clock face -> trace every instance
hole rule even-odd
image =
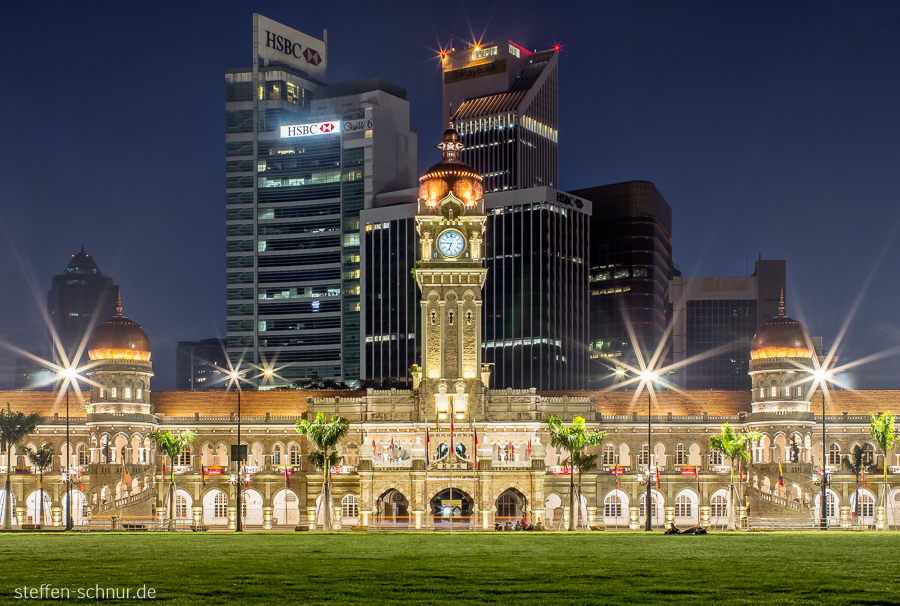
[[[440,235],[437,242],[438,249],[444,256],[455,257],[462,253],[465,247],[465,240],[463,236],[460,232],[453,230],[447,230]]]

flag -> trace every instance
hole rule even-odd
[[[817,470],[819,475],[825,475],[825,471],[821,463],[820,462],[817,466]]]
[[[657,490],[659,490],[660,486],[660,474],[658,468],[656,470],[655,477]]]
[[[78,476],[78,481],[79,491],[84,492],[84,489],[82,481],[82,475],[79,471]]]
[[[131,476],[128,473],[125,464],[124,459],[123,458],[122,463],[123,482],[127,484],[131,484],[132,480]]]
[[[430,435],[429,430],[427,424],[427,418],[426,420],[425,453],[426,467],[430,466]]]
[[[163,464],[163,468],[162,473],[165,480],[165,476],[167,476],[167,470],[165,462]]]
[[[396,456],[395,451],[396,453],[396,449],[395,444],[393,438],[391,440],[391,456],[394,457]]]
[[[779,484],[780,487],[784,487],[784,482],[782,466],[780,459],[778,463],[779,472],[779,476],[778,480]]]
[[[527,454],[529,461],[531,458],[531,441],[529,440],[527,444]]]
[[[201,466],[202,485],[205,489],[206,485],[206,468],[203,464]]]
[[[699,475],[699,471],[697,467],[695,465],[694,469],[694,473],[697,483],[698,496],[701,492],[701,485]]]
[[[287,490],[291,490],[290,477],[293,470],[288,470],[286,466],[284,469],[285,481],[285,489]]]
[[[619,490],[620,474],[615,474],[616,482],[616,488],[617,492]]]
[[[41,480],[40,475],[36,474],[35,473],[36,486],[36,490],[41,490]]]
[[[251,481],[249,473],[249,470],[245,468],[243,471],[245,478],[245,489],[249,489],[251,486]]]
[[[377,456],[377,449],[375,440],[373,438],[372,442],[373,454]]]
[[[477,428],[472,425],[470,420],[470,424],[472,427],[474,443],[474,447],[473,458],[475,467],[477,468],[477,455],[478,443]]]
[[[866,483],[866,471],[864,467],[861,471],[862,479],[862,485],[865,489]]]

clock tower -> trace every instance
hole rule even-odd
[[[420,246],[415,275],[421,294],[423,348],[420,390],[426,417],[448,421],[451,415],[457,420],[482,417],[480,406],[473,406],[481,398],[488,375],[482,381],[481,346],[482,290],[487,272],[482,260],[486,218],[484,211],[482,179],[472,168],[458,158],[463,146],[452,122],[437,147],[442,151],[443,158],[420,178],[416,223]]]

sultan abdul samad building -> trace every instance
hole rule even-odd
[[[338,526],[425,528],[492,528],[495,521],[524,516],[556,528],[567,516],[569,477],[559,463],[566,459],[548,445],[545,418],[585,417],[590,428],[609,432],[598,452],[600,468],[583,474],[583,511],[589,524],[632,529],[644,526],[646,486],[640,483],[651,461],[647,427],[647,399],[627,391],[549,393],[528,389],[490,389],[490,367],[481,361],[482,289],[486,275],[483,256],[486,234],[481,177],[458,158],[462,145],[451,127],[439,145],[444,158],[421,177],[416,221],[420,250],[414,273],[421,293],[423,360],[411,369],[414,389],[358,392],[253,391],[239,395],[235,392],[151,392],[151,343],[139,325],[118,313],[98,326],[89,343],[91,389],[85,402],[71,407],[74,523],[108,528],[114,515],[127,523],[151,525],[167,516],[163,470],[174,465],[177,489],[174,515],[182,527],[235,528],[237,489],[243,489],[243,521],[246,528],[312,527],[323,476],[305,460],[312,446],[295,431],[295,421],[322,413],[347,417],[352,430],[340,446],[342,461],[333,478]],[[822,454],[821,394],[808,391],[814,353],[805,326],[781,314],[761,327],[751,347],[752,392],[656,392],[652,413],[652,462],[660,473],[651,504],[654,524],[723,526],[727,518],[729,462],[708,449],[708,440],[726,421],[739,430],[761,431],[742,483],[745,497],[740,517],[812,521],[818,519]],[[841,460],[856,444],[873,451],[877,464],[886,463],[869,438],[869,413],[900,410],[897,392],[837,391],[826,404],[828,493],[827,515],[831,525],[849,526],[856,503],[856,476],[842,471]],[[44,524],[64,525],[67,496],[61,473],[66,463],[65,403],[48,392],[5,392],[1,398],[16,410],[41,413],[45,419],[25,445],[51,444],[57,456],[44,476]],[[12,453],[15,525],[37,520],[37,484],[21,451]],[[877,478],[859,491],[863,523],[900,525],[900,482],[888,496],[888,507],[880,507]],[[155,429],[196,431],[194,445],[173,462],[156,452],[147,435]],[[241,421],[241,441],[249,447],[246,483],[229,457]],[[888,467],[897,472],[897,453],[889,453]],[[476,451],[472,426],[479,439]]]

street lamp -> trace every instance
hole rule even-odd
[[[241,376],[236,371],[232,371],[230,377],[236,386],[238,397],[237,443],[238,476],[236,485],[237,501],[236,532],[242,532],[243,528],[242,519],[242,496],[241,483],[243,474],[242,465],[244,459],[241,444],[241,396],[242,392],[240,384]]]
[[[654,371],[645,370],[640,372],[640,376],[643,382],[648,385],[647,393],[648,395],[648,458],[647,481],[647,488],[645,508],[646,515],[645,518],[645,531],[652,531],[652,483],[650,480],[652,456],[652,426],[651,415],[652,397],[651,390],[649,386],[658,379],[658,373]]]
[[[71,464],[69,397],[69,383],[73,383],[81,378],[78,374],[75,368],[69,367],[63,369],[59,372],[59,376],[65,379],[66,407],[66,459],[63,477],[66,484],[67,497],[66,518],[66,523],[65,530],[70,532],[73,528],[72,503],[71,485],[72,487]]]
[[[820,530],[828,530],[827,515],[827,454],[826,431],[825,406],[825,382],[833,377],[830,371],[818,369],[813,374],[814,378],[822,385],[822,419],[823,441],[823,459],[822,466],[823,476],[821,486]]]

